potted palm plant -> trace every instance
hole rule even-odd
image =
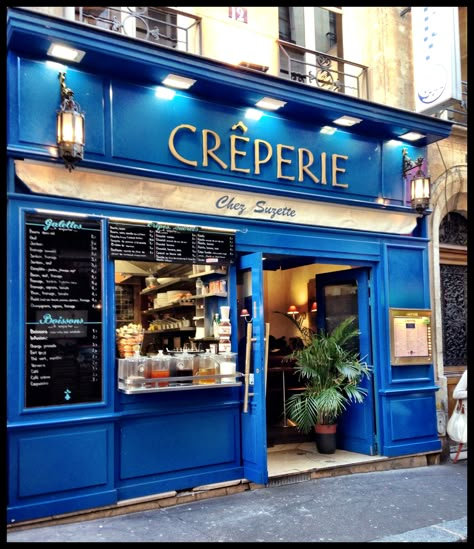
[[[358,351],[350,346],[359,331],[354,325],[355,317],[347,317],[329,333],[322,331],[315,333],[302,332],[304,346],[293,351],[288,358],[295,360],[295,369],[304,386],[303,390],[288,398],[286,404],[287,416],[301,432],[308,433],[314,428],[316,435],[316,442],[319,453],[334,453],[336,449],[336,430],[338,418],[352,402],[362,402],[368,391],[359,385],[364,377],[370,377],[370,366],[360,358]]]

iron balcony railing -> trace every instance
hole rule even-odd
[[[316,51],[281,40],[277,40],[280,52],[280,72],[281,76],[300,82],[364,99],[368,99],[368,67],[329,54]]]
[[[201,18],[185,12],[171,8],[153,7],[75,7],[75,20],[84,23],[109,31],[120,33],[130,37],[174,48],[183,51],[200,55],[202,51]]]

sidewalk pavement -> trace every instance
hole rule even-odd
[[[352,474],[252,490],[176,506],[66,524],[7,530],[6,542],[280,542],[467,542],[467,459],[459,462],[404,469]]]

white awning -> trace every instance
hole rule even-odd
[[[200,185],[172,182],[158,179],[116,174],[102,171],[78,168],[70,172],[62,166],[25,160],[15,160],[16,173],[32,192],[45,195],[99,202],[103,202],[209,215],[217,215],[241,220],[247,219],[282,222],[286,223],[396,234],[410,234],[416,226],[416,214],[324,203],[301,199],[297,199]]]

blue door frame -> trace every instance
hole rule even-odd
[[[250,369],[252,384],[249,385],[249,395],[247,409],[243,408],[242,415],[242,455],[245,478],[254,482],[264,484],[268,482],[267,459],[265,391],[265,327],[263,301],[263,253],[257,252],[240,257],[237,269],[241,271],[249,271],[251,276],[252,322],[251,365]]]

